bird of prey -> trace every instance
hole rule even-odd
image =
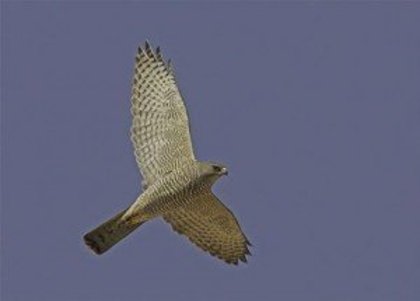
[[[186,236],[195,245],[230,264],[238,264],[238,261],[247,262],[246,256],[250,254],[248,247],[250,243],[242,231],[234,215],[212,192],[212,185],[222,176],[229,172],[223,164],[199,161],[195,158],[192,145],[186,108],[177,86],[174,71],[169,61],[165,61],[159,48],[153,50],[147,41],[144,46],[139,48],[136,56],[131,101],[132,105],[131,110],[132,115],[131,138],[134,148],[134,154],[143,178],[143,193],[127,208],[85,235],[83,241],[97,254],[102,254],[147,221],[161,216],[177,232]]]

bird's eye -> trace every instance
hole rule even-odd
[[[214,165],[213,168],[215,172],[220,172],[221,171],[221,167]]]

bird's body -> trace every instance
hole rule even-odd
[[[145,222],[157,217],[161,217],[170,224],[174,230],[187,236],[194,244],[229,263],[237,263],[239,259],[245,262],[249,243],[232,213],[217,198],[211,191],[211,187],[220,176],[227,174],[227,169],[223,165],[207,162],[197,161],[194,156],[190,137],[187,113],[181,96],[176,85],[172,68],[163,61],[159,49],[154,53],[146,42],[145,48],[138,51],[132,94],[132,106],[133,122],[131,130],[136,159],[143,175],[143,192],[132,205],[84,236],[85,242],[98,254],[102,254]]]
[[[123,218],[138,220],[140,222],[148,220],[159,216],[163,216],[167,213],[189,204],[195,196],[210,188],[209,184],[201,173],[201,162],[192,162],[182,167],[171,172],[159,179],[145,190],[140,196],[128,209]]]

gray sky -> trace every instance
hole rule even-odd
[[[1,255],[1,299],[5,301],[224,300],[353,301],[420,300],[420,217],[420,3],[265,3],[220,3],[216,4],[107,2],[100,5],[94,3],[2,2],[1,40],[1,173],[2,238]],[[201,252],[160,220],[147,223],[136,233],[102,257],[93,256],[82,243],[83,234],[132,202],[140,190],[140,179],[129,138],[129,93],[136,47],[146,39],[162,48],[165,57],[173,60],[178,81],[188,107],[196,153],[199,158],[219,161],[229,166],[230,174],[216,185],[215,192],[235,213],[254,246],[249,264],[236,267],[228,266]]]

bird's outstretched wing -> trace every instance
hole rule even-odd
[[[199,195],[190,202],[169,213],[163,215],[164,220],[170,224],[175,231],[188,237],[190,241],[202,249],[230,264],[237,264],[239,260],[247,262],[246,256],[250,254],[248,247],[250,243],[242,231],[233,213],[209,190]]]
[[[131,99],[132,105],[131,110],[133,117],[131,132],[131,137],[134,147],[136,160],[143,176],[145,186],[150,185],[157,179],[187,162],[195,160],[191,140],[187,112],[183,100],[177,87],[173,71],[169,63],[164,61],[158,47],[155,52],[146,41],[144,48],[139,48],[136,60]]]

